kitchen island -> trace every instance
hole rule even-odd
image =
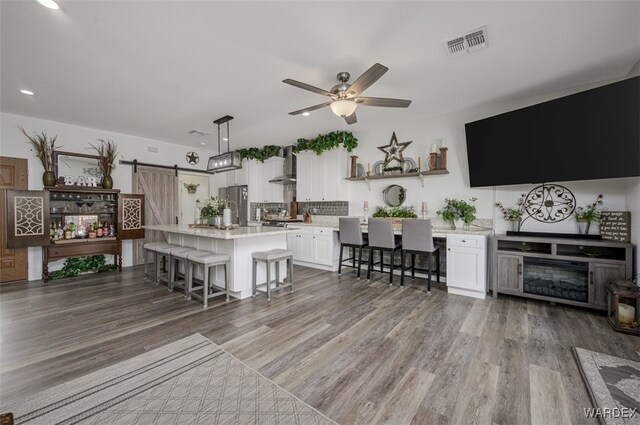
[[[287,249],[287,234],[297,232],[297,230],[278,227],[240,227],[230,230],[221,230],[213,228],[192,228],[186,225],[150,225],[143,227],[147,230],[163,232],[168,243],[229,255],[231,257],[229,273],[229,287],[232,296],[242,299],[251,296],[252,278],[252,253],[258,251],[265,251],[278,248]],[[223,286],[223,270],[216,270],[214,285]],[[259,267],[257,277],[258,283],[266,281],[266,275],[264,267]],[[286,277],[286,267],[281,267],[281,276]]]

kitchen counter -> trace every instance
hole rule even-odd
[[[240,227],[229,230],[223,230],[212,228],[191,228],[186,225],[149,225],[143,227],[148,230],[152,230],[207,238],[228,240],[252,238],[272,236],[275,234],[281,234],[294,233],[295,229],[289,229],[282,227]]]
[[[454,229],[450,227],[432,227],[432,230],[434,237],[445,237],[449,234],[465,234],[489,236],[493,234],[493,230],[491,229],[470,226],[469,228],[461,229]],[[291,223],[288,227],[316,227],[329,228],[335,231],[338,231],[338,225],[333,223],[329,224],[303,223]],[[401,234],[401,226],[399,225],[393,227],[397,235]],[[367,233],[367,225],[362,223],[363,232]]]

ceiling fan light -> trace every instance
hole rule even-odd
[[[348,100],[343,99],[341,100],[337,100],[331,103],[330,107],[334,114],[341,117],[345,117],[349,116],[354,113],[357,107],[356,101]]]

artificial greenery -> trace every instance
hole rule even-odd
[[[91,271],[95,272],[95,273],[115,270],[117,266],[110,264],[106,264],[105,255],[95,255],[93,256],[74,258],[70,258],[66,259],[63,266],[60,270],[49,273],[49,280],[55,280],[70,277],[76,277],[83,273]]]
[[[508,221],[518,221],[522,219],[525,210],[524,205],[525,194],[521,194],[521,197],[518,199],[515,207],[511,207],[505,208],[501,202],[496,202],[495,205],[500,211],[503,215],[503,218]]]
[[[383,168],[383,171],[386,172],[403,171],[403,167],[399,166],[391,166],[393,167],[389,167]]]
[[[294,147],[294,152],[308,151],[312,151],[319,155],[326,151],[337,148],[338,148],[341,143],[348,152],[352,152],[357,146],[357,140],[351,132],[343,131],[335,131],[323,135],[319,135],[313,139],[298,139],[297,143]]]
[[[470,198],[470,203],[464,200],[460,200],[445,198],[445,205],[436,213],[439,215],[446,221],[463,220],[468,226],[476,217],[475,215],[477,211],[475,205],[471,204],[477,200],[477,198]]]
[[[267,145],[262,148],[256,148],[256,147],[245,149],[238,149],[239,154],[241,159],[250,159],[258,161],[263,162],[272,157],[278,156],[280,155],[281,147],[274,145]]]
[[[224,199],[214,196],[210,196],[206,198],[200,211],[200,218],[205,220],[211,217],[222,215],[223,210],[226,205],[226,201]]]
[[[23,127],[19,126],[19,130],[28,138],[28,144],[30,144],[37,157],[40,161],[45,171],[50,172],[54,171],[55,167],[53,159],[53,153],[55,149],[55,143],[57,139],[57,136],[49,137],[44,131],[39,134],[29,135]]]
[[[413,207],[401,206],[394,207],[390,208],[386,208],[381,206],[378,206],[372,216],[372,217],[377,218],[417,218]]]
[[[601,209],[598,207],[603,204],[603,195],[599,194],[594,202],[584,207],[580,206],[576,208],[575,213],[575,217],[577,221],[584,221],[590,223],[599,221],[601,217]]]
[[[97,146],[90,144],[90,146],[98,153],[98,166],[102,172],[103,176],[107,177],[111,175],[112,171],[115,166],[115,160],[118,153],[117,150],[117,145],[111,140],[97,139],[101,143]]]
[[[184,187],[188,189],[190,191],[196,191],[200,184],[194,183],[184,183]]]

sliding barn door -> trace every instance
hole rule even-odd
[[[25,190],[28,188],[27,181],[28,177],[27,160],[20,158],[0,157],[0,283],[19,280],[26,280],[28,277],[28,271],[27,248],[8,248],[8,225],[9,215],[7,209],[7,190]],[[46,229],[48,234],[49,229]]]
[[[133,194],[145,194],[145,209],[145,225],[175,224],[178,214],[178,178],[174,170],[168,170],[151,167],[147,167],[137,166],[137,172],[133,172]],[[145,231],[145,239],[138,239],[133,242],[134,255],[133,258],[134,265],[142,264],[144,259],[143,245],[148,242],[166,241],[164,233],[154,231]]]

